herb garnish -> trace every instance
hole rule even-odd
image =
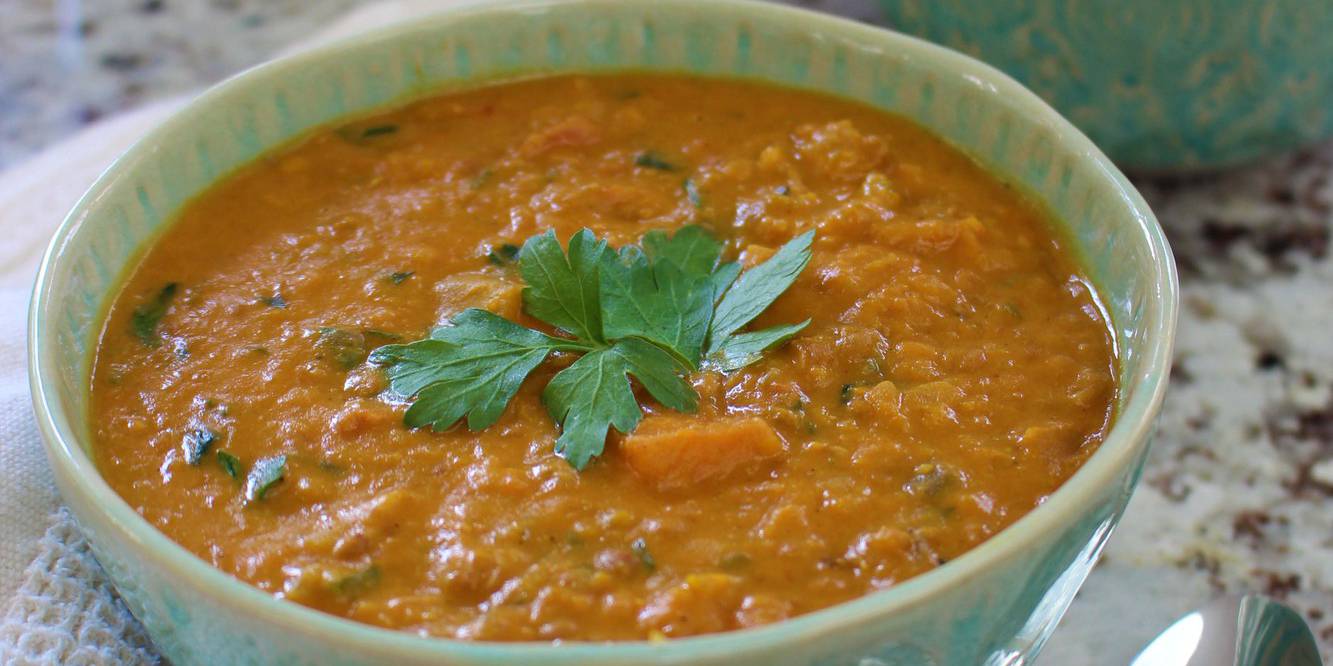
[[[397,125],[389,124],[368,127],[362,131],[361,138],[371,138],[396,133],[399,128]]]
[[[240,480],[242,476],[242,464],[238,458],[224,450],[219,449],[216,454],[219,464],[227,475],[236,480]]]
[[[263,499],[272,486],[281,480],[285,476],[286,455],[278,455],[259,459],[255,462],[246,476],[244,488],[244,496],[247,503]]]
[[[366,354],[364,334],[356,331],[334,327],[323,327],[318,330],[315,346],[321,358],[327,358],[334,361],[344,369],[350,369],[359,364]]]
[[[356,597],[378,583],[382,576],[380,568],[374,563],[364,569],[347,575],[337,580],[333,586],[338,594],[348,597]]]
[[[642,538],[634,540],[631,545],[631,550],[639,560],[644,569],[652,573],[656,568],[656,562],[648,548],[646,541]]]
[[[407,426],[447,429],[466,416],[468,427],[475,431],[494,425],[527,376],[554,351],[582,355],[552,378],[541,396],[552,418],[562,427],[554,451],[579,470],[602,451],[610,428],[629,434],[643,417],[630,380],[631,376],[660,404],[677,411],[694,412],[699,398],[683,375],[703,367],[731,371],[756,361],[761,353],[790,339],[810,321],[751,332],[739,332],[783,293],[809,262],[813,230],[788,242],[765,262],[742,274],[738,263],[721,263],[722,245],[700,227],[689,226],[669,237],[661,230],[646,234],[640,244],[615,251],[585,228],[570,239],[567,253],[552,231],[527,240],[518,256],[519,269],[527,284],[522,294],[526,313],[555,327],[570,337],[557,337],[531,330],[482,309],[467,309],[424,339],[408,344],[379,347],[370,360],[387,366],[392,391],[416,399],[403,418]]]
[[[688,200],[694,208],[698,209],[702,207],[702,198],[696,183],[693,178],[686,178],[683,182],[683,188],[686,194]]]
[[[157,326],[165,314],[178,289],[178,283],[172,282],[165,285],[154,298],[136,308],[131,315],[131,330],[147,347],[159,347],[162,341],[157,331]]]
[[[393,332],[370,328],[366,328],[362,330],[363,338],[378,338],[390,342],[397,342],[402,340],[402,336]]]
[[[488,260],[493,264],[499,266],[506,266],[512,264],[517,258],[521,249],[514,244],[505,243],[491,250],[487,255]]]
[[[216,434],[204,426],[193,429],[184,436],[182,446],[186,462],[191,465],[199,465],[208,448],[216,439]]]
[[[261,304],[277,309],[285,309],[288,303],[280,293],[275,291],[271,296],[264,296],[259,299]]]
[[[677,167],[665,159],[659,154],[652,150],[640,153],[635,158],[634,163],[636,166],[654,169],[664,171],[675,171]]]
[[[400,285],[416,273],[413,271],[400,271],[391,273],[388,278],[391,283],[395,285]]]

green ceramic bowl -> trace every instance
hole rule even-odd
[[[1146,172],[1195,172],[1226,168],[1333,136],[1333,2],[1292,0],[1122,0],[1091,2],[1058,0],[879,0],[890,23],[900,30],[929,39],[983,59],[1024,82],[1083,129],[1123,168]]]
[[[58,486],[119,592],[167,657],[178,666],[240,664],[370,665],[375,664],[752,664],[756,665],[1017,664],[1036,653],[1075,594],[1121,514],[1139,475],[1165,386],[1175,323],[1177,287],[1171,253],[1150,210],[1128,182],[1088,139],[1027,90],[994,69],[954,52],[890,32],[801,10],[729,0],[650,2],[532,0],[464,7],[262,66],[211,89],[128,151],[89,191],[58,230],[40,269],[30,316],[30,372],[36,412]],[[683,72],[760,79],[857,99],[914,119],[1046,202],[1068,228],[1109,308],[1121,357],[1119,415],[1107,440],[1078,473],[1042,505],[979,547],[923,576],[845,604],[766,627],[660,643],[564,644],[469,643],[426,638],[362,625],[275,599],[214,569],[158,532],[110,489],[92,464],[88,403],[89,356],[118,281],[182,204],[228,172],[313,127],[433,91],[522,74],[626,69]]]

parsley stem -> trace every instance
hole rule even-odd
[[[554,341],[549,348],[554,351],[589,352],[604,348],[608,346],[595,343],[557,338],[553,338]]]

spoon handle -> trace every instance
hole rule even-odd
[[[1223,598],[1180,618],[1148,644],[1132,662],[1130,666],[1323,666],[1316,643],[1307,624],[1297,612],[1282,604],[1259,595]]]

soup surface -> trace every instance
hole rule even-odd
[[[529,80],[440,96],[314,135],[259,160],[192,201],[134,271],[110,310],[91,377],[98,464],[111,484],[148,521],[214,566],[277,596],[363,622],[437,636],[484,640],[604,640],[676,637],[770,623],[886,588],[960,556],[1044,501],[1094,451],[1108,430],[1116,387],[1114,348],[1095,295],[1037,207],[936,138],[903,119],[838,99],[747,83],[669,76],[619,75]],[[619,247],[693,222],[725,242],[727,256],[750,266],[803,231],[816,230],[812,262],[755,325],[812,320],[796,337],[741,371],[692,373],[701,406],[695,415],[671,411],[642,396],[645,421],[629,436],[612,433],[605,453],[580,472],[552,452],[558,432],[539,396],[561,359],[537,368],[495,425],[480,431],[411,429],[402,423],[407,400],[388,391],[385,371],[366,359],[376,346],[418,338],[465,307],[481,307],[549,333],[553,330],[524,313],[510,246],[553,228],[562,241],[584,226]],[[286,455],[285,477],[247,499],[245,471],[274,455]]]

